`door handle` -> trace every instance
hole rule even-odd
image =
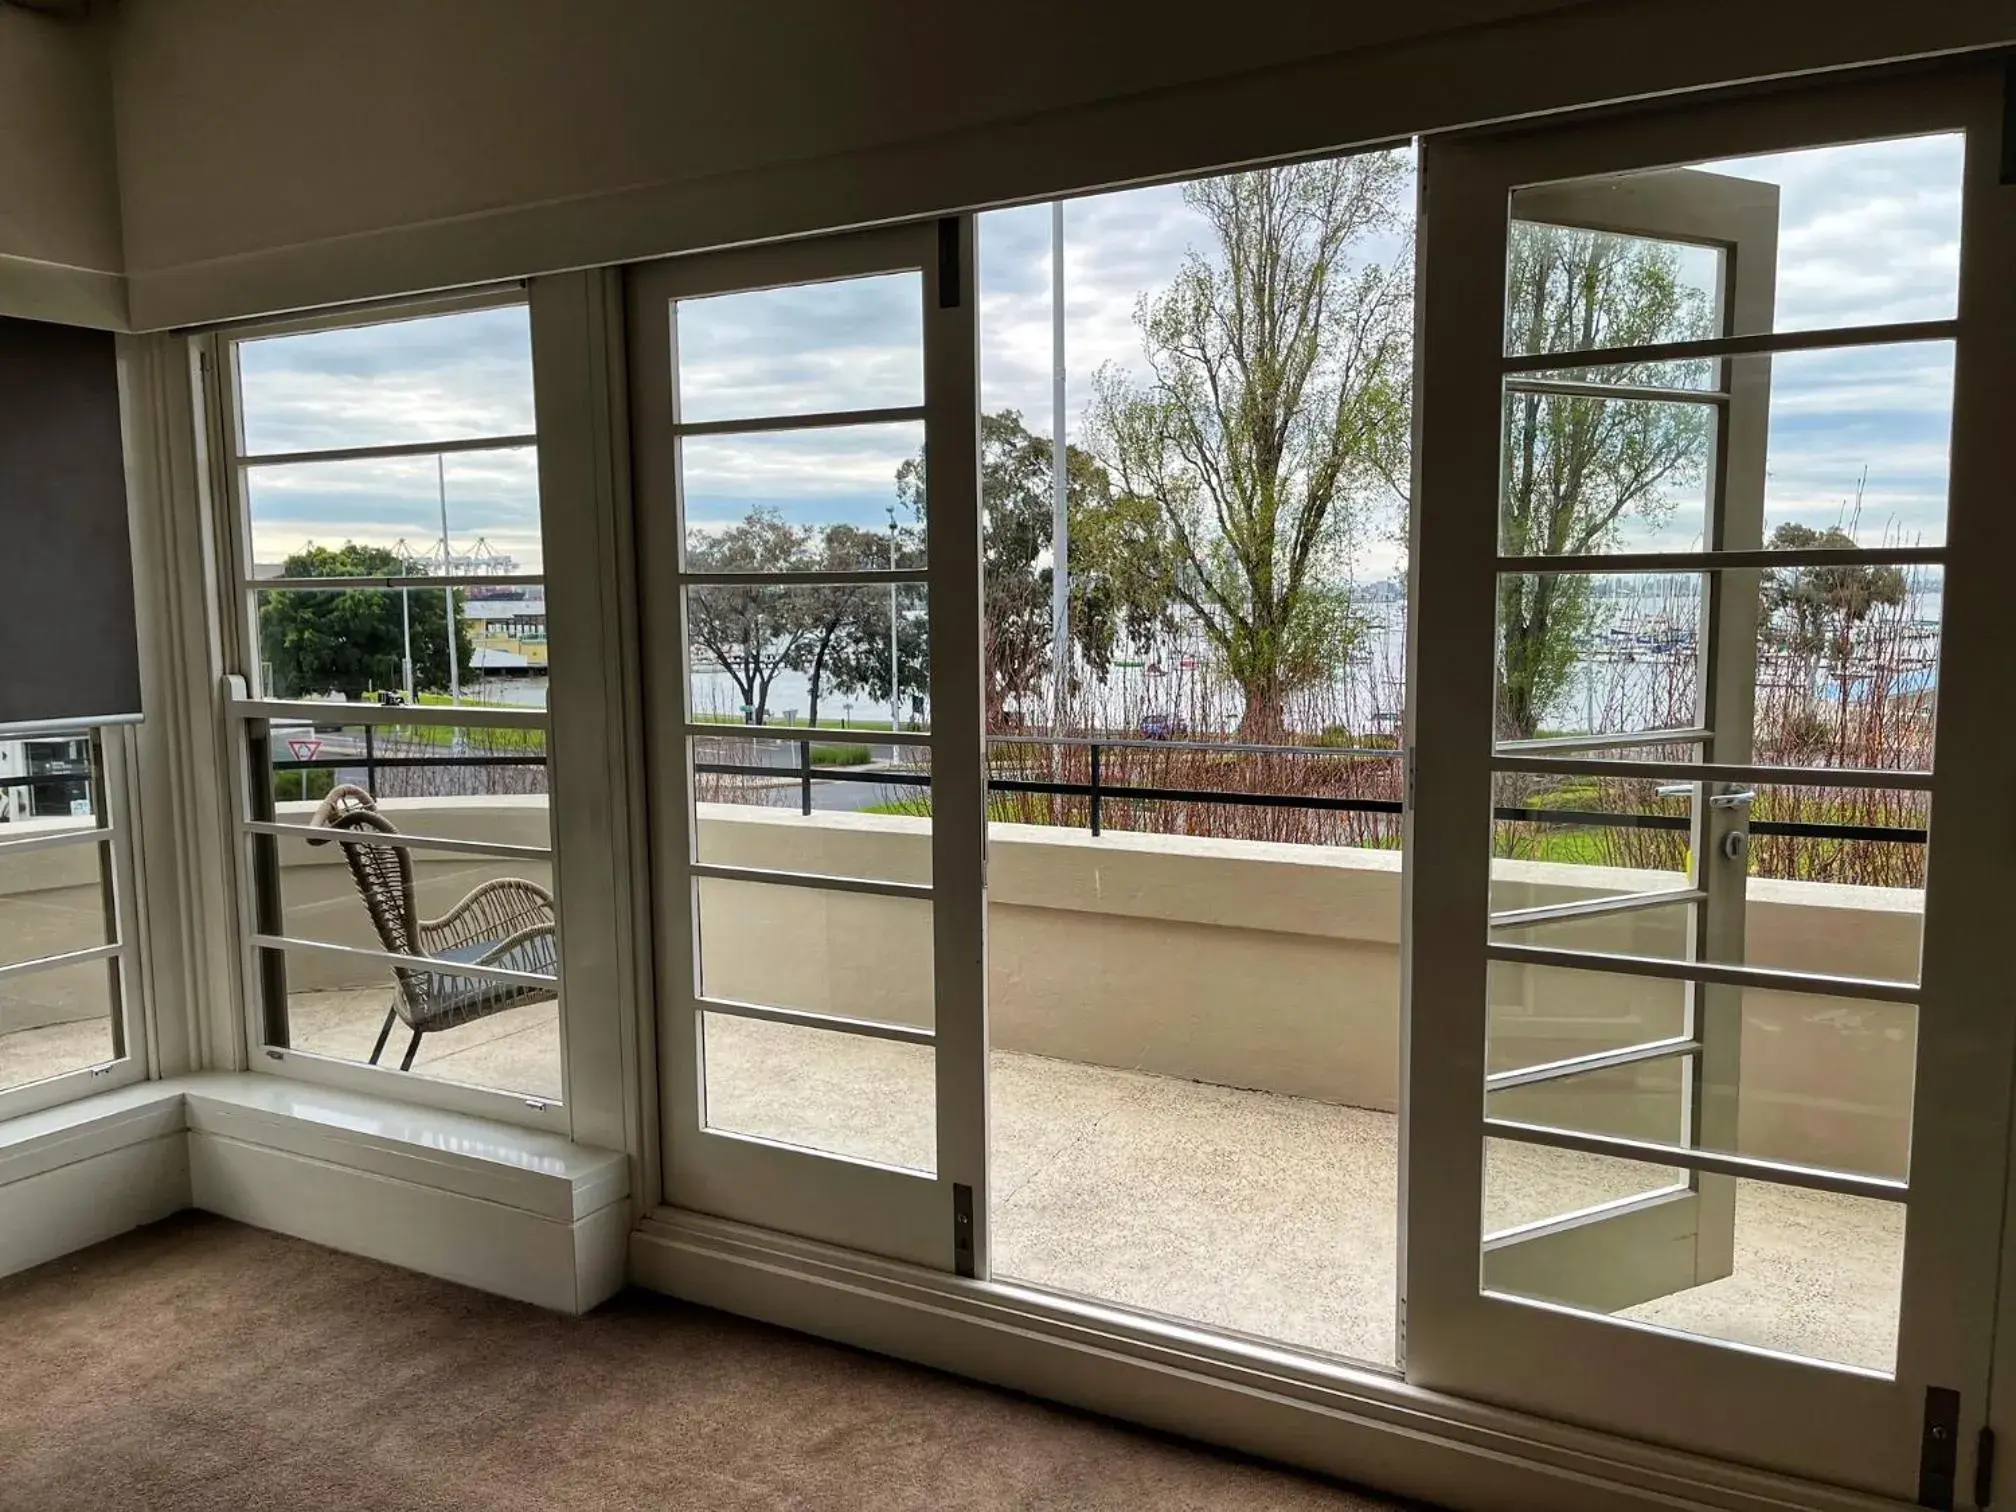
[[[1756,793],[1752,788],[1733,791],[1710,794],[1707,800],[1709,807],[1721,809],[1746,808],[1755,801]],[[1696,785],[1691,783],[1663,784],[1656,789],[1657,796],[1664,798],[1691,796]]]

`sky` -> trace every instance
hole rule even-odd
[[[533,431],[529,328],[523,306],[246,342],[238,347],[247,455],[408,442],[504,437]],[[1953,315],[1959,236],[1960,142],[1940,136],[1701,165],[1781,187],[1775,321],[1782,331]],[[1784,355],[1774,358],[1765,521],[1833,525],[1862,486],[1862,540],[1942,540],[1952,352],[1945,343]],[[681,412],[694,420],[909,405],[921,401],[921,284],[912,273],[682,302],[677,312]],[[541,569],[534,451],[524,447],[421,458],[256,466],[248,470],[256,558],[275,562],[307,541],[438,544],[444,494],[450,543],[464,553],[481,539],[531,573]],[[1104,364],[1142,371],[1136,304],[1166,288],[1189,251],[1210,252],[1209,231],[1173,184],[1082,198],[1065,203],[1066,421],[1073,444],[1083,444],[1093,374]],[[683,462],[689,527],[714,530],[765,504],[800,524],[886,525],[897,467],[918,450],[922,427],[913,422],[688,441]],[[1018,409],[1032,430],[1052,428],[1050,206],[993,211],[979,218],[982,407]],[[1398,506],[1376,500],[1351,569],[1363,581],[1391,576],[1401,560]],[[1696,544],[1699,496],[1660,532],[1627,531],[1630,546]],[[1384,236],[1358,249],[1358,257],[1386,263],[1405,251],[1401,238]]]

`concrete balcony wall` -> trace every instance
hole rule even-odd
[[[990,1028],[996,1047],[1391,1111],[1398,1103],[1400,858],[1397,852],[1068,830],[997,823],[990,839]],[[1916,1017],[1909,1007],[1772,992],[1742,993],[1741,1087],[1712,1094],[1738,1099],[1740,1151],[1898,1175],[1907,1165]],[[704,884],[702,946],[708,993],[871,1018],[928,1023],[928,913],[918,905],[857,895],[711,881]],[[1490,976],[1492,1060],[1500,1067],[1533,1064],[1680,1032],[1685,990],[1676,983],[1502,966]],[[1759,879],[1748,888],[1748,956],[1752,963],[1878,977],[1916,974],[1921,904],[1917,893]],[[795,813],[726,805],[703,805],[700,844],[705,861],[915,881],[929,879],[928,823],[902,817]],[[1644,1137],[1678,1138],[1684,1098],[1676,1060],[1500,1095],[1494,1113]],[[1508,908],[1680,885],[1677,875],[1503,860],[1495,868],[1495,905]],[[1678,957],[1685,910],[1675,906],[1524,931],[1532,943]]]
[[[105,906],[99,871],[100,846],[77,845],[9,857],[0,850],[0,964],[108,943]],[[278,840],[286,934],[347,945],[381,949],[338,848]],[[436,837],[539,846],[549,845],[546,798],[535,796],[386,800],[382,807],[402,830]],[[81,1022],[102,1016],[108,1009],[100,968],[70,968],[0,982],[0,1033]],[[499,877],[521,877],[551,889],[551,863],[415,850],[413,854],[422,917],[439,917],[481,882]],[[298,950],[288,956],[288,984],[294,992],[390,985],[386,973],[373,964]],[[77,821],[51,819],[6,825],[0,840],[77,826]],[[276,806],[281,822],[307,823],[313,803],[288,802]]]
[[[13,855],[0,848],[0,965],[102,946],[110,941],[101,860],[108,853],[103,843],[68,845]],[[107,971],[102,965],[59,969],[0,981],[0,1034],[99,1017],[108,1012]],[[0,842],[93,828],[95,819],[39,818],[12,822],[0,827]]]
[[[990,1022],[996,1047],[1391,1112],[1398,1101],[1400,858],[1396,852],[999,825],[991,832]],[[1749,1153],[1895,1175],[1906,1170],[1914,1057],[1914,1011],[1903,1006],[1754,991],[1743,995],[1738,1147]],[[709,880],[701,885],[703,972],[710,995],[923,1024],[931,1017],[929,908],[908,900]],[[1500,966],[1490,976],[1492,1065],[1529,1065],[1681,1031],[1684,988],[1647,979]],[[1893,890],[1755,879],[1748,890],[1748,956],[1753,963],[1881,978],[1916,973],[1920,896]],[[905,881],[929,880],[929,823],[915,818],[703,805],[698,845],[704,861]],[[1499,1095],[1494,1113],[1646,1137],[1677,1138],[1685,1095],[1674,1060]],[[101,913],[93,848],[76,846],[0,861],[0,935],[6,960],[44,953],[57,919],[67,939]],[[342,944],[377,946],[338,849],[280,841],[287,932]],[[386,811],[410,833],[540,846],[549,841],[544,797],[387,800]],[[1678,885],[1676,875],[1504,860],[1494,879],[1499,908]],[[1521,931],[1530,943],[1677,957],[1685,910],[1674,906]],[[422,913],[438,916],[484,879],[517,875],[550,887],[550,865],[414,851]],[[96,1016],[104,1001],[52,976],[24,978],[0,994],[0,1032]],[[376,965],[297,950],[288,961],[292,991],[372,987],[386,982]],[[281,804],[279,818],[304,821],[312,805]]]

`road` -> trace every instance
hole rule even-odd
[[[812,783],[812,805],[815,810],[825,812],[855,812],[894,801],[906,795],[920,794],[925,790],[917,785],[823,779],[815,776]],[[802,801],[802,785],[796,779],[760,788],[761,801],[770,806],[796,809]],[[757,801],[756,793],[733,801],[748,802]]]

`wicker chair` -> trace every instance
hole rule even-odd
[[[385,951],[439,963],[490,966],[555,978],[551,987],[475,978],[436,969],[392,968],[398,986],[369,1062],[377,1065],[396,1022],[402,1021],[414,1032],[399,1069],[410,1070],[424,1034],[458,1026],[505,1010],[554,1000],[558,997],[556,928],[552,894],[531,881],[509,878],[481,883],[438,920],[417,916],[412,859],[408,848],[358,840],[340,841],[354,883]],[[319,805],[312,822],[319,827],[352,832],[399,833],[366,790],[348,784],[336,786]]]

